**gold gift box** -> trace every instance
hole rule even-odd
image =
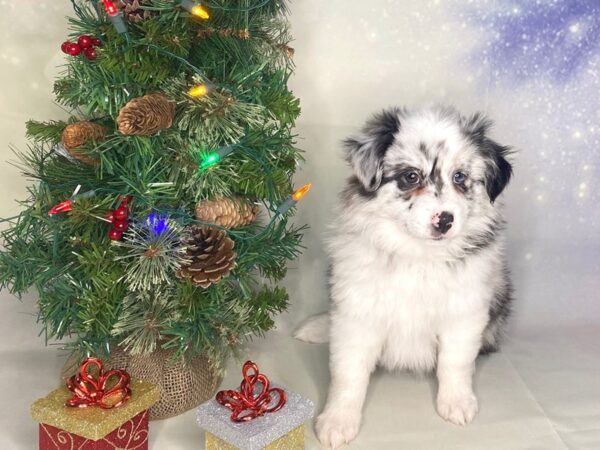
[[[301,425],[280,438],[267,445],[263,450],[303,450],[305,441],[304,438],[304,425]],[[220,439],[209,432],[205,432],[205,450],[239,450],[238,448]]]
[[[45,397],[34,402],[31,408],[31,416],[38,422],[52,426],[94,441],[102,438],[141,412],[150,408],[160,397],[160,389],[157,385],[139,380],[132,380],[130,386],[132,393],[131,398],[120,407],[106,410],[99,407],[92,407],[82,408],[65,406],[66,401],[72,397],[72,393],[65,387],[53,391]]]

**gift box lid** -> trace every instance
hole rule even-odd
[[[131,380],[130,387],[132,392],[131,398],[120,407],[111,409],[105,409],[95,406],[83,408],[65,406],[65,402],[72,397],[72,393],[65,387],[52,391],[49,395],[34,402],[31,408],[31,416],[38,422],[53,426],[74,434],[93,440],[101,439],[141,412],[150,408],[160,397],[160,388],[156,385],[140,380]]]
[[[205,430],[241,450],[259,450],[301,425],[313,415],[314,405],[312,401],[301,396],[301,395],[284,388],[287,396],[287,402],[281,410],[258,417],[248,422],[232,422],[231,417],[231,410],[212,399],[197,407],[197,423]]]

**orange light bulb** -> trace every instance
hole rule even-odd
[[[292,199],[296,202],[300,200],[308,193],[311,188],[312,184],[311,183],[307,183],[295,191],[292,195]]]

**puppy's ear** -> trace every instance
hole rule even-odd
[[[358,137],[345,140],[344,144],[346,152],[346,159],[351,165],[355,174],[367,191],[372,192],[378,189],[381,183],[383,172],[383,160],[386,152],[393,142],[395,133],[400,129],[400,118],[401,110],[397,108],[382,111],[369,120]]]
[[[492,125],[491,121],[482,114],[478,113],[473,116],[465,120],[462,127],[463,131],[476,147],[484,159],[486,166],[485,179],[484,181],[490,201],[493,203],[509,182],[512,175],[512,166],[506,157],[511,153],[510,147],[503,146],[488,137],[487,134]]]
[[[509,147],[503,146],[490,139],[486,139],[486,145],[488,149],[489,158],[486,162],[487,165],[485,183],[487,192],[492,204],[509,182],[512,175],[512,166],[505,157],[511,152]]]

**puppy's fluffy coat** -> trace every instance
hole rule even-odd
[[[450,108],[433,107],[413,112],[395,108],[375,115],[358,136],[345,141],[347,159],[354,171],[343,193],[341,207],[335,223],[329,249],[332,262],[330,315],[311,319],[296,332],[296,337],[311,342],[330,341],[330,362],[331,382],[327,403],[316,424],[318,437],[325,446],[335,448],[355,438],[361,421],[361,412],[370,374],[378,364],[390,369],[402,368],[422,372],[438,367],[437,411],[445,420],[462,425],[471,422],[479,407],[471,387],[476,355],[496,350],[510,309],[511,289],[503,255],[502,232],[504,224],[497,198],[511,178],[512,168],[507,159],[509,149],[488,138],[490,122],[480,114],[467,118]]]

